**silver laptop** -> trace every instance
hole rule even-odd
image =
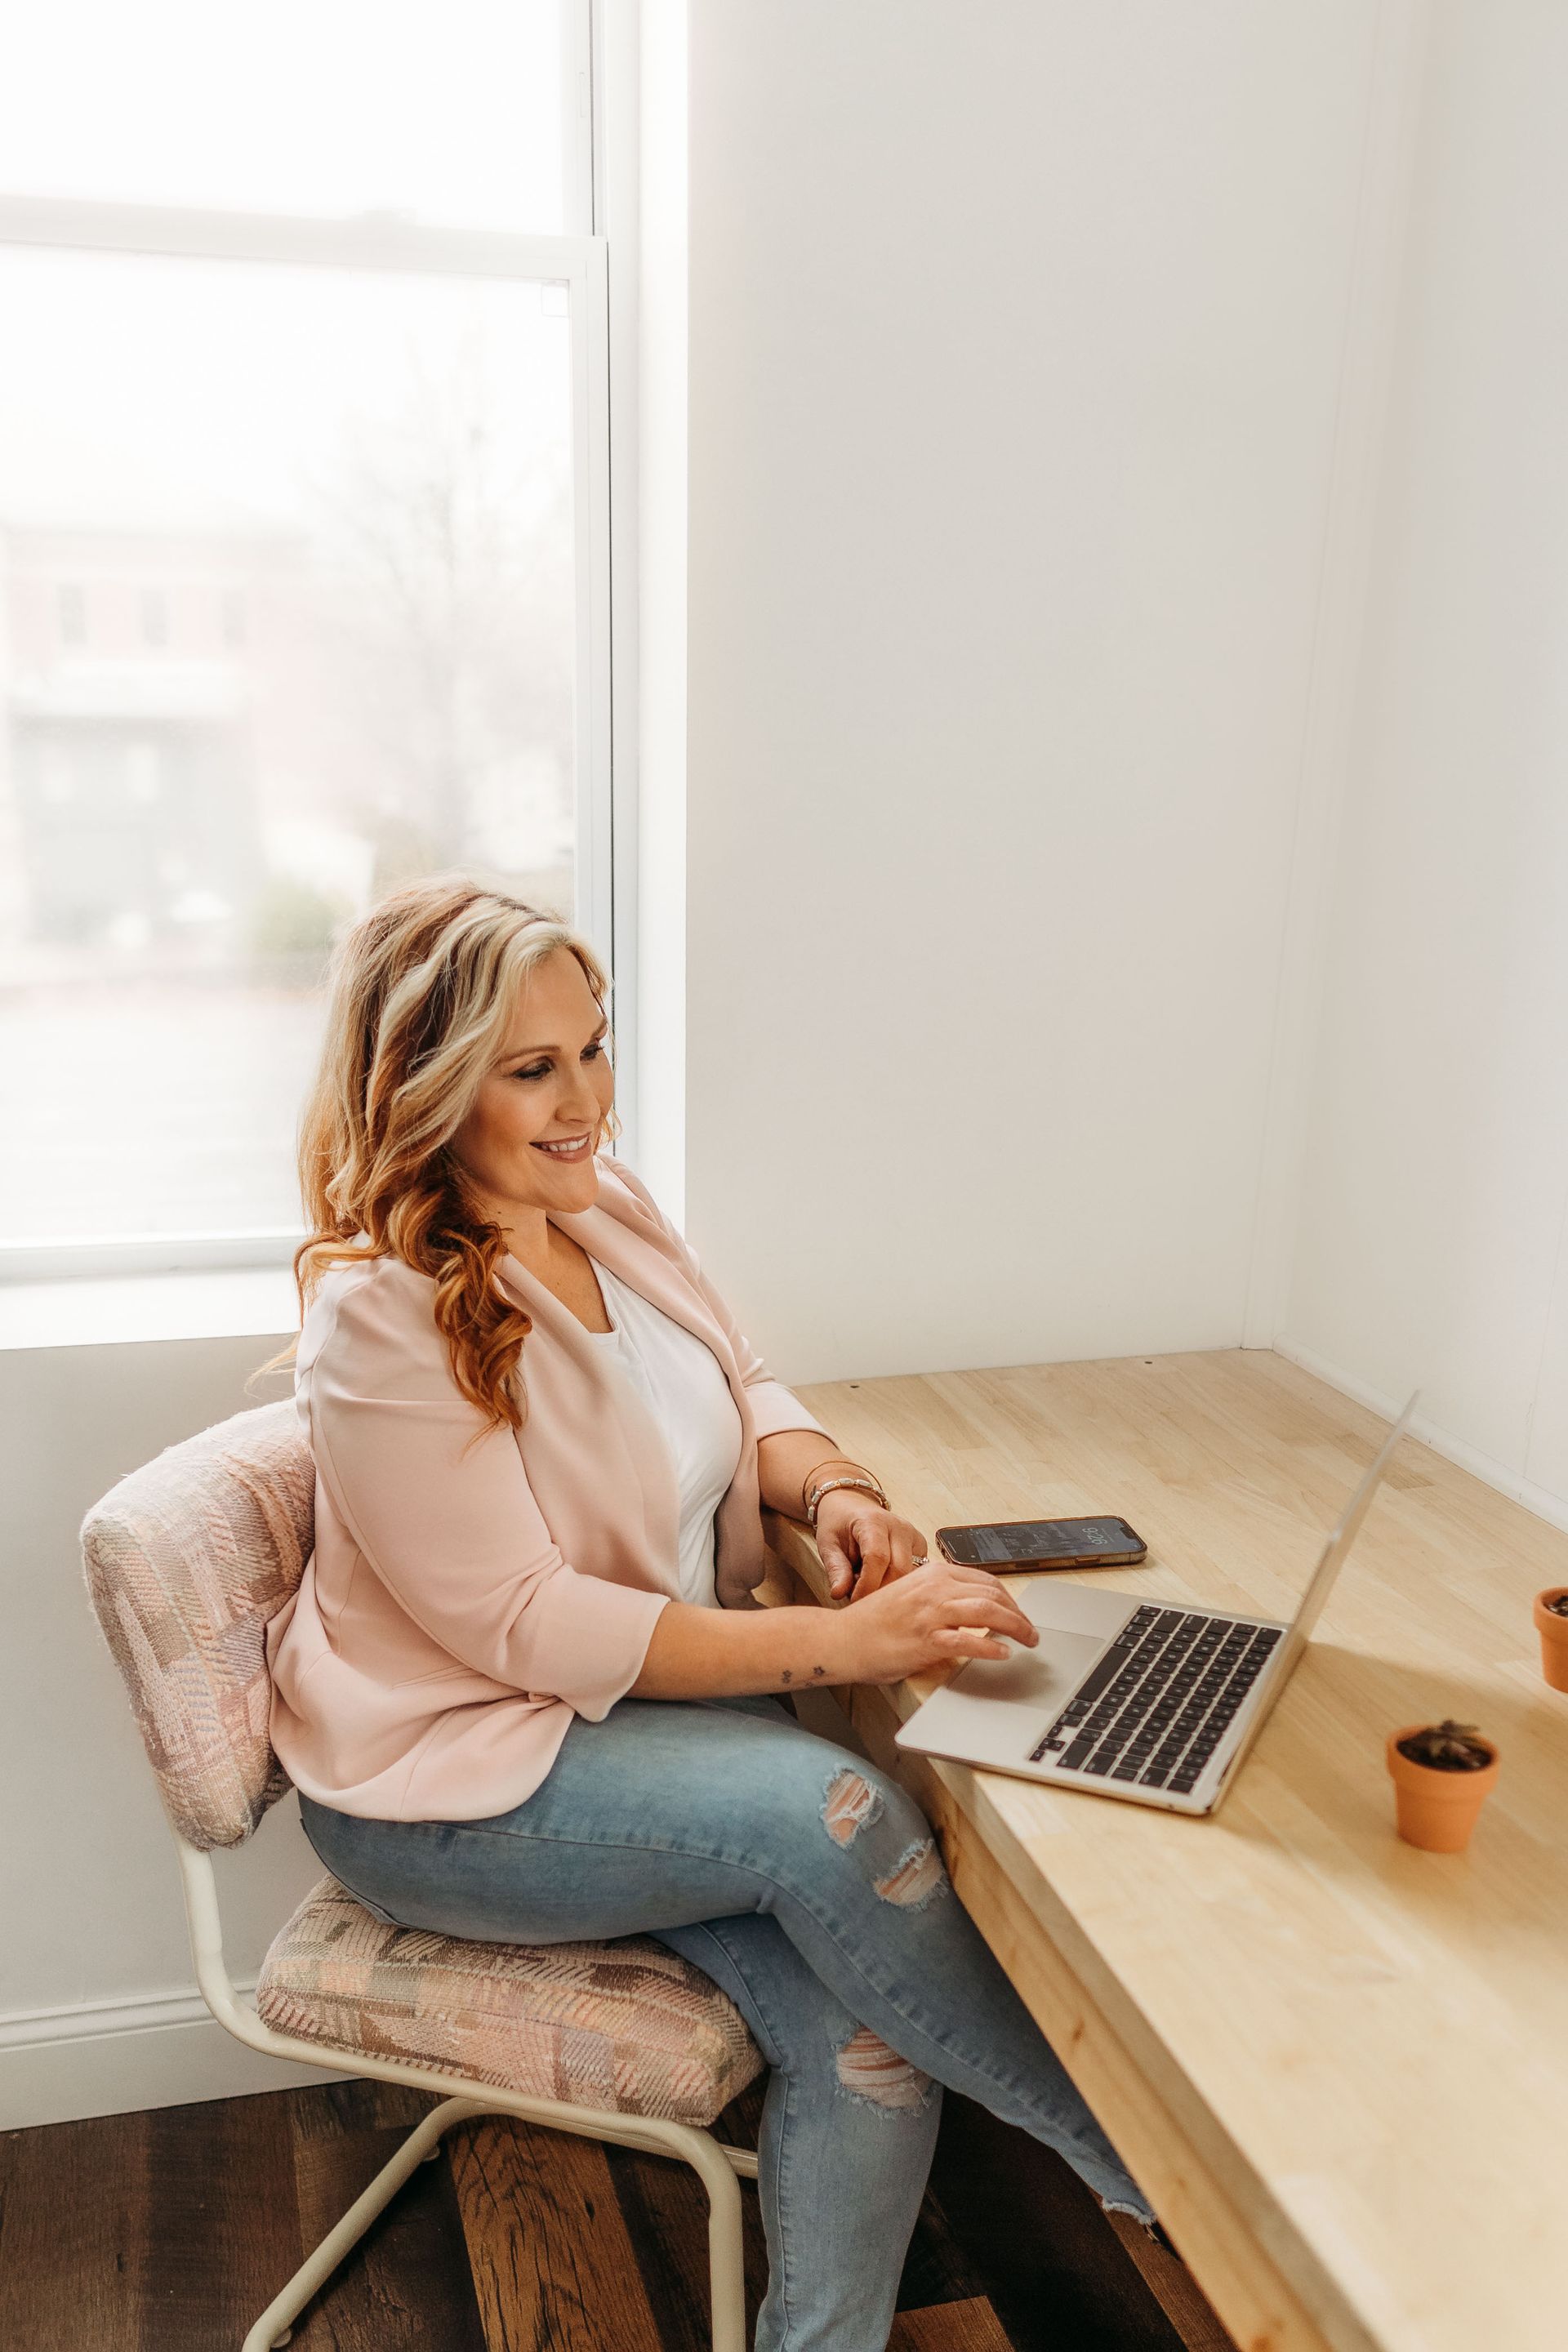
[[[1036,1650],[1016,1649],[1006,1660],[973,1660],[916,1709],[896,1737],[900,1747],[1040,1781],[1200,1815],[1215,1810],[1300,1656],[1417,1402],[1414,1393],[1329,1538],[1292,1622],[1286,1623],[1236,1612],[1144,1601],[1123,1591],[1042,1575],[1015,1595],[1042,1635]]]

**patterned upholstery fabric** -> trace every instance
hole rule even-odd
[[[257,2011],[274,2029],[354,2055],[390,2058],[531,2095],[605,2110],[706,2126],[763,2063],[737,2011],[713,1983],[674,1954],[644,1937],[532,1948],[461,1939],[384,1924],[328,1875],[312,1889],[272,1942],[257,1985]]]
[[[265,1626],[299,1585],[313,1541],[314,1466],[291,1399],[238,1414],[165,1451],[121,1481],[88,1514],[81,1529],[85,1573],[93,1608],[124,1681],[170,1816],[182,1832],[202,1850],[241,1843],[289,1783],[269,1744]]]
[[[384,1925],[329,1875],[321,1879],[272,1942],[257,1989],[258,2011],[273,2027],[344,2053],[383,2056],[568,2103],[706,2125],[763,2063],[733,2005],[701,1972],[645,1938],[532,1948],[453,1938]],[[169,1449],[118,1484],[88,1515],[81,1527],[86,1582],[175,1827],[202,1849],[240,1844],[289,1783],[269,1744],[266,1624],[297,1588],[313,1541],[314,1467],[292,1401],[246,1412]]]

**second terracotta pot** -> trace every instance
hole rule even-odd
[[[1551,1687],[1568,1694],[1568,1616],[1559,1615],[1548,1605],[1568,1594],[1568,1585],[1547,1589],[1536,1596],[1533,1607],[1534,1621],[1541,1642],[1543,1677]]]
[[[1415,1723],[1389,1733],[1386,1744],[1387,1765],[1394,1783],[1397,1829],[1401,1837],[1414,1845],[1433,1852],[1458,1852],[1467,1845],[1482,1804],[1498,1779],[1499,1753],[1490,1740],[1480,1740],[1490,1751],[1490,1763],[1479,1769],[1447,1770],[1416,1762],[1399,1752],[1398,1743],[1428,1727]]]

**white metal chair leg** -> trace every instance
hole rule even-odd
[[[439,2138],[452,2125],[480,2114],[509,2112],[479,2100],[452,2096],[426,2116],[251,2326],[241,2352],[268,2352],[289,2342],[294,2322],[418,2166],[439,2153]],[[755,2178],[757,2160],[753,2151],[729,2147],[697,2127],[665,2125],[640,2144],[655,2153],[681,2156],[700,2174],[710,2200],[709,2238],[712,2352],[745,2352],[742,2235],[739,2178]]]
[[[485,2095],[472,2081],[439,2069],[364,2055],[279,2032],[239,2000],[224,1961],[221,1925],[211,1859],[172,1826],[179,1863],[198,1985],[212,2014],[237,2040],[258,2051],[325,2071],[448,2094],[426,2117],[264,2312],[244,2338],[243,2352],[267,2352],[289,2340],[294,2319],[421,2161],[436,2152],[441,2134],[454,2123],[479,2114],[499,2114],[614,2145],[675,2157],[689,2164],[702,2180],[710,2200],[710,2254],[713,2352],[746,2352],[739,2178],[756,2178],[756,2153],[724,2146],[704,2129],[656,2117],[595,2111],[564,2102],[503,2092]]]
[[[709,2243],[712,2352],[746,2352],[742,2214],[737,2172],[725,2149],[707,2133],[692,2129],[690,2137],[697,2145],[687,2155],[707,2189],[710,2201]]]
[[[483,2103],[454,2098],[445,2101],[426,2116],[257,2320],[244,2340],[243,2352],[264,2352],[289,2340],[295,2319],[426,2157],[437,2153],[443,2131],[469,2116],[487,2112]]]
[[[726,2211],[710,2194],[710,2310],[713,2352],[747,2352],[741,2206],[738,2190],[731,2174],[732,2206]]]

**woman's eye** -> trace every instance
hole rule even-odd
[[[537,1079],[548,1075],[552,1066],[548,1062],[518,1070],[511,1074],[516,1077],[525,1079]]]
[[[596,1041],[584,1050],[584,1059],[596,1059],[602,1056],[605,1050],[603,1041]]]

